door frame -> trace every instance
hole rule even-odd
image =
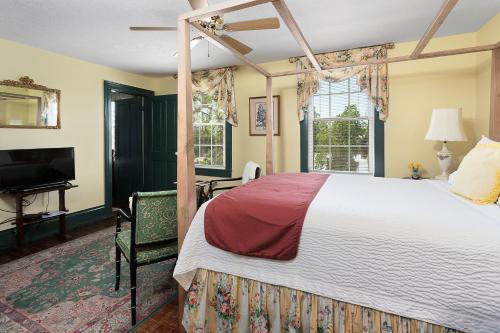
[[[111,147],[112,131],[112,127],[110,115],[111,105],[111,94],[112,90],[126,94],[137,95],[145,97],[151,97],[155,95],[154,91],[144,89],[132,86],[117,83],[105,80],[104,83],[104,159],[105,203],[104,208],[106,213],[111,214],[112,208],[112,151]]]

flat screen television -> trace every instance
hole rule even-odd
[[[62,183],[75,179],[74,152],[74,147],[67,148],[20,149],[10,150],[0,150],[0,191],[23,188],[36,187]]]

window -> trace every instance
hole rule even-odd
[[[194,147],[196,174],[203,175],[227,177],[231,175],[230,164],[231,130],[231,126],[226,123],[224,111],[220,109],[217,102],[212,100],[210,95],[200,92],[193,93],[193,117]]]
[[[333,83],[321,80],[319,90],[312,98],[308,115],[308,169],[312,171],[339,172],[373,174],[373,110],[370,103],[369,96],[360,89],[355,76],[345,80]]]

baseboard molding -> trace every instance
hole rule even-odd
[[[90,224],[103,219],[111,217],[112,214],[110,209],[103,205],[68,214],[66,218],[67,230],[70,231],[80,226]],[[55,219],[45,221],[39,224],[29,225],[25,227],[25,242],[27,243],[53,235],[58,233],[59,228],[58,221],[56,217]],[[0,232],[0,250],[16,247],[16,239],[15,228],[6,230]]]

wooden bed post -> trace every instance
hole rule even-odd
[[[490,136],[493,140],[500,141],[500,44],[499,47],[494,49],[492,52],[491,69],[491,91],[490,114],[490,128],[489,132]]]
[[[272,86],[272,77],[266,77],[266,99],[267,103],[266,122],[266,175],[270,175],[274,173],[273,156],[273,150],[274,128],[274,118]]]
[[[178,142],[177,147],[177,205],[178,247],[179,253],[189,226],[195,214],[196,210],[195,176],[194,159],[193,135],[192,112],[192,92],[191,69],[190,26],[188,21],[184,19],[180,19],[178,24],[179,36],[178,92],[177,137]],[[184,331],[181,325],[185,292],[181,286],[179,286],[179,333]]]

